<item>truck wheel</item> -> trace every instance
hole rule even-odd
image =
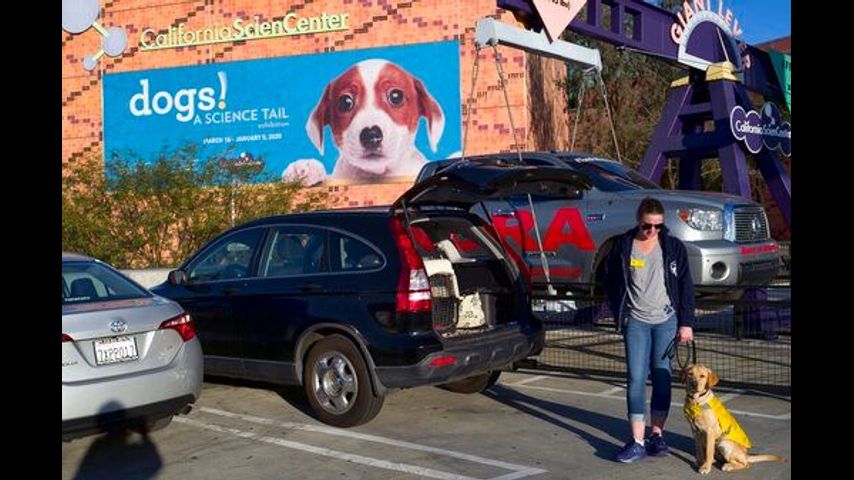
[[[308,401],[319,420],[330,425],[341,427],[350,427],[363,424],[371,420],[379,413],[384,401],[384,396],[374,394],[367,366],[358,349],[351,341],[341,335],[331,335],[319,341],[312,346],[306,358],[304,370],[304,386]]]
[[[496,370],[488,372],[441,385],[440,388],[456,393],[471,394],[480,393],[486,390],[496,384],[501,372],[500,370]]]

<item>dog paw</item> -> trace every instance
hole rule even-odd
[[[727,463],[728,464],[724,464],[721,468],[722,471],[727,472],[731,471],[735,468],[732,465]]]
[[[327,173],[323,164],[319,161],[315,159],[301,159],[293,162],[287,166],[282,175],[282,180],[287,182],[292,181],[300,181],[305,186],[312,186],[323,182],[327,177]]]
[[[702,475],[709,474],[713,466],[709,465],[701,465],[698,470],[698,472]]]

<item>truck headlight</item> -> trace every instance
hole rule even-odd
[[[703,231],[723,231],[723,213],[721,210],[711,209],[691,208],[693,209],[682,209],[678,210],[679,217],[688,225],[692,228]]]

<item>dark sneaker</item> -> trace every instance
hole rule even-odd
[[[646,450],[649,455],[658,457],[665,456],[669,455],[669,449],[665,442],[660,434],[652,434],[646,441]]]
[[[622,450],[616,455],[616,460],[623,463],[632,463],[643,459],[647,457],[647,452],[645,447],[633,440],[626,444]]]

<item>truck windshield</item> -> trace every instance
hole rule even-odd
[[[660,186],[649,180],[636,171],[616,162],[597,160],[576,160],[569,163],[579,171],[589,176],[597,189],[610,192],[617,191],[649,189],[660,189]]]

